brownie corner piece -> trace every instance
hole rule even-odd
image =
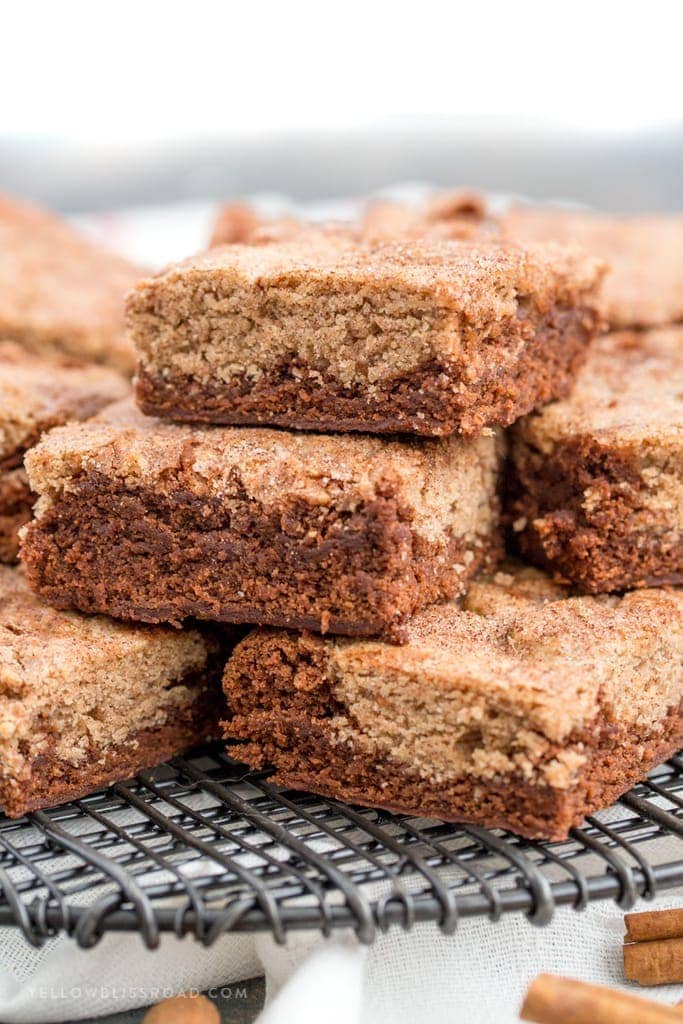
[[[137,626],[50,608],[28,588],[22,569],[0,566],[0,806],[11,817],[81,797],[100,787],[131,776],[218,734],[218,723],[223,713],[219,680],[224,659],[217,639],[194,628],[182,631],[161,627]]]
[[[36,518],[26,531],[22,555],[34,586],[52,603],[129,619],[178,622],[187,617],[275,625],[337,633],[400,636],[409,615],[430,602],[459,594],[470,577],[499,557],[498,494],[502,439],[494,433],[476,439],[392,440],[368,436],[295,433],[267,429],[199,428],[170,424],[144,416],[128,400],[110,408],[91,422],[55,430],[26,458],[31,487],[40,495]]]
[[[341,232],[310,231],[278,243],[223,246],[140,283],[128,299],[128,325],[140,356],[136,395],[144,412],[177,420],[234,425],[277,425],[294,429],[476,436],[492,426],[509,424],[522,414],[566,393],[601,322],[597,293],[604,267],[597,261],[557,247],[522,246],[490,240],[462,241],[434,238],[411,238],[371,244]]]
[[[539,565],[552,570],[589,593],[608,592],[637,587],[683,583],[683,327],[672,327],[641,331],[621,331],[605,336],[595,345],[570,397],[519,421],[512,429],[510,483],[507,514],[522,552]]]
[[[561,840],[588,815],[607,806],[659,762],[677,751],[683,738],[683,593],[642,589],[619,598],[576,596],[533,569],[511,566],[491,578],[474,580],[462,601],[432,606],[411,620],[403,648],[365,639],[324,638],[275,630],[255,630],[236,646],[226,666],[223,683],[229,711],[224,727],[231,754],[253,767],[274,766],[276,782],[336,799],[418,816],[502,828],[533,838]],[[624,638],[617,649],[614,635]]]

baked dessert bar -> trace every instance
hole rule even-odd
[[[683,320],[683,215],[654,215],[622,216],[548,207],[514,206],[501,219],[502,230],[511,237],[526,243],[555,241],[561,243],[575,243],[594,255],[606,260],[610,267],[604,286],[605,314],[612,327],[644,327],[660,325]]]
[[[144,412],[177,420],[343,431],[402,432],[436,436],[456,432],[473,437],[493,425],[505,425],[547,401],[565,394],[599,325],[595,292],[603,270],[597,261],[554,247],[522,249],[512,244],[415,241],[368,246],[335,234],[310,232],[295,240],[258,246],[222,246],[141,282],[128,297],[128,327],[140,355],[136,395]]]
[[[209,247],[231,244],[262,244],[276,240],[281,241],[294,237],[306,229],[306,222],[291,216],[268,216],[260,214],[253,206],[242,202],[232,202],[221,205],[209,241]]]
[[[29,590],[21,570],[4,566],[0,568],[0,802],[6,814],[12,817],[76,798],[156,764],[213,735],[220,715],[220,663],[217,642],[194,629],[183,632],[162,627],[129,626],[100,617],[86,617],[50,608]]]
[[[67,355],[110,365],[127,374],[131,374],[136,362],[133,347],[125,336],[123,317],[124,295],[143,274],[143,270],[91,242],[58,217],[32,206],[0,195],[0,339],[10,339],[41,355]]]
[[[368,204],[355,220],[326,225],[327,230],[337,231],[355,239],[376,242],[431,236],[437,238],[463,239],[498,234],[498,224],[489,211],[483,194],[470,190],[457,189],[431,195],[419,204],[390,200],[375,201]],[[256,245],[295,238],[311,229],[312,224],[292,216],[269,217],[259,214],[255,208],[245,203],[233,203],[221,206],[210,240],[210,246],[240,243]]]
[[[552,569],[587,592],[599,592],[668,583],[683,583],[683,328],[673,327],[641,332],[624,331],[605,336],[595,345],[570,397],[518,422],[512,430],[511,454],[514,471],[511,484],[510,515],[522,552],[536,563]]]
[[[84,419],[93,415],[108,403],[121,399],[130,388],[119,374],[110,369],[67,359],[42,360],[11,342],[0,342],[0,562],[12,562],[17,558],[19,528],[30,519],[33,500],[23,466],[24,454],[40,437],[43,432],[70,419]]]
[[[360,237],[367,242],[375,242],[428,237],[434,239],[469,240],[486,240],[498,235],[500,231],[483,194],[467,189],[457,189],[449,191],[435,192],[418,204],[387,200],[370,202],[366,207],[360,221]]]
[[[512,566],[492,578],[474,581],[463,601],[431,606],[409,622],[406,646],[396,647],[376,641],[327,638],[261,629],[251,632],[233,651],[224,673],[224,689],[231,714],[225,724],[225,737],[244,742],[229,751],[253,767],[274,764],[279,783],[339,799],[417,815],[508,829],[528,837],[560,840],[588,814],[605,807],[663,759],[677,751],[683,739],[683,593],[678,590],[640,590],[622,596],[575,596],[533,569]]]
[[[130,400],[111,407],[94,420],[53,430],[26,458],[30,486],[40,495],[35,521],[27,527],[22,552],[32,585],[54,605],[137,620],[180,622],[184,617],[277,625],[351,634],[384,634],[399,638],[406,618],[432,601],[458,594],[477,569],[499,554],[497,484],[501,448],[498,437],[425,441],[290,433],[265,429],[190,428],[144,417]]]

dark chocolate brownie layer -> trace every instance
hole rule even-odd
[[[86,478],[28,529],[22,553],[31,585],[54,606],[149,622],[180,622],[187,617],[243,623],[260,623],[354,635],[386,634],[400,640],[405,622],[417,608],[461,591],[464,562],[470,574],[495,562],[502,552],[495,532],[469,558],[463,538],[452,537],[444,553],[413,532],[405,510],[391,493],[346,513],[311,508],[303,502],[270,511],[245,498],[236,505],[177,491],[168,497],[149,490],[114,489],[106,478]]]
[[[598,722],[582,736],[590,746],[590,763],[579,785],[567,791],[529,783],[523,775],[502,775],[491,780],[463,779],[434,786],[386,757],[369,757],[349,744],[343,747],[331,742],[324,722],[290,707],[290,701],[283,698],[268,717],[247,709],[226,725],[226,735],[232,739],[244,737],[246,741],[228,749],[231,756],[255,768],[277,765],[273,781],[289,787],[364,806],[376,806],[392,812],[508,830],[531,839],[564,840],[571,828],[580,826],[587,815],[608,806],[683,745],[683,706],[672,710],[663,732],[636,737],[617,727],[601,728]]]
[[[587,592],[595,593],[683,582],[683,328],[673,327],[659,330],[614,332],[596,341],[569,397],[518,421],[510,431],[511,474],[508,512],[522,552],[539,565],[553,570]]]
[[[673,543],[670,523],[662,521],[657,511],[649,506],[650,494],[636,464],[619,452],[605,447],[588,435],[556,445],[551,458],[531,448],[517,447],[514,475],[510,481],[510,514],[520,551],[537,564],[559,573],[585,592],[598,593],[658,585],[683,583],[683,539]],[[601,500],[597,508],[586,502],[586,494],[599,494]],[[632,525],[637,516],[638,528]]]
[[[294,354],[277,368],[265,371],[256,381],[244,375],[219,383],[206,384],[184,375],[153,375],[141,367],[137,378],[136,397],[143,412],[180,421],[240,425],[279,425],[297,429],[411,433],[428,436],[440,436],[457,432],[465,436],[477,436],[485,425],[508,425],[537,406],[567,395],[577,372],[584,360],[587,346],[594,329],[594,321],[586,310],[552,310],[531,340],[524,343],[521,321],[519,355],[503,367],[496,359],[492,345],[489,373],[473,383],[466,378],[464,365],[456,372],[438,363],[429,363],[411,372],[379,382],[370,393],[365,387],[346,387],[321,367],[304,364]]]

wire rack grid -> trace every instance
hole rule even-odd
[[[157,945],[162,931],[191,934],[207,945],[228,931],[269,931],[281,943],[290,929],[317,929],[326,935],[339,928],[353,928],[361,941],[371,943],[378,930],[430,921],[452,934],[461,918],[486,914],[494,923],[508,912],[524,912],[536,926],[548,923],[556,906],[570,904],[580,911],[592,900],[614,899],[622,908],[683,882],[683,756],[674,757],[605,813],[588,819],[562,843],[528,842],[511,834],[358,808],[272,785],[266,772],[252,773],[217,748],[209,747],[79,801],[13,821],[0,816],[0,925],[15,925],[34,946],[65,931],[83,948],[92,947],[107,930],[137,931],[149,949]]]

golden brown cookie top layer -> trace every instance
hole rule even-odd
[[[261,246],[238,245],[218,247],[170,267],[154,278],[143,280],[129,297],[129,310],[135,312],[143,296],[162,290],[165,284],[183,278],[191,290],[194,281],[205,277],[237,281],[256,287],[305,285],[312,290],[315,284],[321,289],[370,283],[386,288],[439,297],[444,307],[460,311],[472,325],[516,314],[518,297],[531,295],[542,308],[548,308],[555,302],[592,289],[599,283],[603,270],[601,262],[574,249],[551,244],[524,246],[512,243],[417,239],[372,245],[359,243],[341,234],[313,229],[293,240]]]
[[[159,493],[172,493],[180,489],[229,503],[240,495],[278,509],[296,500],[322,510],[328,506],[349,511],[383,496],[394,496],[419,533],[442,540],[447,526],[462,532],[488,532],[494,515],[496,481],[500,463],[500,442],[497,436],[485,436],[470,442],[453,437],[431,441],[392,440],[363,435],[326,435],[261,428],[198,428],[173,424],[142,415],[130,399],[109,407],[93,420],[56,429],[28,454],[26,462],[31,486],[41,497],[36,514],[61,492],[76,487],[83,474],[93,473],[129,487],[152,487]]]
[[[565,244],[575,244],[607,262],[611,269],[605,280],[604,289],[605,315],[613,327],[654,326],[683,320],[683,215],[655,215],[621,216],[548,207],[517,206],[510,209],[502,218],[502,227],[505,234],[524,243],[553,241]]]
[[[129,392],[129,386],[119,374],[107,368],[71,359],[40,359],[13,342],[0,342],[0,464],[38,439],[41,433],[70,419],[87,419],[109,403],[122,399]]]
[[[143,270],[92,243],[59,218],[27,204],[0,195],[0,337],[14,340],[41,354],[65,354],[112,365],[125,372],[132,372],[135,355],[123,329],[123,300],[126,293],[143,274]]]
[[[513,429],[543,451],[550,451],[557,441],[576,436],[592,436],[604,445],[657,448],[668,448],[673,456],[683,459],[683,326],[643,331],[620,331],[601,337],[594,345],[569,398],[552,404],[520,421]]]

